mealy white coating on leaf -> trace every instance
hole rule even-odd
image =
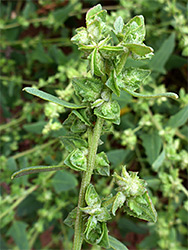
[[[139,179],[138,175],[137,177],[137,172],[127,172],[125,167],[123,167],[121,176],[120,176],[115,173],[114,175],[116,179],[116,181],[119,186],[118,190],[122,192],[126,197],[142,195],[145,191],[146,193],[146,187],[145,189],[146,184],[144,180]]]
[[[143,16],[136,16],[130,20],[126,25],[125,24],[123,28],[124,40],[123,38],[124,43],[130,43],[128,44],[135,43],[140,44],[144,41],[145,37],[145,29],[144,20]]]
[[[71,154],[70,160],[72,164],[76,167],[83,167],[85,170],[87,166],[87,159],[86,157],[88,153],[88,149],[83,147],[79,149],[76,149],[72,155]]]
[[[114,27],[115,31],[116,34],[121,33],[123,28],[124,23],[122,17],[121,16],[117,17],[117,18],[114,23]]]
[[[100,97],[101,89],[102,91],[103,86],[102,82],[100,80],[96,80],[91,78],[73,78],[72,82],[75,90],[77,94],[78,95],[79,95],[83,98],[83,102],[93,102]]]
[[[108,212],[107,208],[103,207],[102,207],[97,210],[99,211],[96,211],[96,216],[98,221],[103,222],[105,222],[111,219],[110,213]]]
[[[96,227],[97,223],[97,218],[96,220],[95,216],[90,216],[87,222],[85,232],[84,233],[86,234],[86,238],[89,239],[89,235],[92,230]]]
[[[100,152],[100,153],[96,155],[96,159],[95,164],[101,166],[109,166],[109,161],[106,154],[104,152]]]
[[[135,68],[131,68],[124,70],[124,72],[122,74],[122,82],[119,82],[119,84],[122,84],[118,87],[123,88],[123,85],[127,88],[133,91],[137,90],[139,88],[139,84],[145,80],[150,74],[150,70],[140,69]]]
[[[137,194],[138,192],[139,187],[136,183],[132,183],[132,186],[130,190],[130,194],[133,196]]]
[[[136,60],[146,60],[146,59],[150,60],[154,55],[154,54],[155,53],[151,52],[147,54],[146,54],[143,56],[141,56],[135,53],[132,53],[132,58]]]
[[[108,101],[109,101],[111,93],[110,94],[109,88],[108,90],[107,88],[103,90],[101,94],[101,98],[107,102]]]
[[[76,122],[78,123],[74,123],[72,127],[73,131],[75,127],[79,130],[81,131],[86,129],[86,125],[84,123],[78,122],[80,123]]]
[[[99,48],[103,46],[108,44],[108,42],[112,39],[109,34],[105,39],[101,40],[98,45]]]
[[[106,103],[106,105],[102,107],[102,112],[104,116],[105,114],[105,116],[110,114],[111,112],[110,113],[111,109],[111,103],[107,102],[109,103]]]
[[[89,9],[86,14],[86,23],[88,24],[91,19],[92,21],[92,17],[96,14],[102,10],[102,8],[101,4],[99,4],[95,6],[94,7]]]
[[[96,20],[95,20],[91,23],[90,23],[87,29],[88,33],[89,33],[88,36],[93,40],[97,42],[100,38],[101,31],[101,27],[100,22],[99,22]]]
[[[152,201],[149,196],[148,192],[146,191],[145,193],[140,196],[133,197],[129,197],[126,202],[127,206],[125,206],[125,210],[128,214],[138,218],[143,219],[149,221],[156,222],[157,218],[157,213],[153,205]]]
[[[126,199],[125,195],[121,192],[118,192],[115,197],[115,199],[112,206],[112,213],[115,217],[115,214],[117,210],[117,209],[122,207]]]
[[[119,125],[120,121],[120,108],[118,102],[116,100],[112,100],[114,101],[105,102],[100,106],[94,109],[94,114],[102,118],[110,121],[118,125]]]
[[[104,100],[102,99],[97,99],[96,101],[91,104],[91,108],[99,107],[100,105],[104,103]]]
[[[95,189],[93,185],[91,184],[89,184],[86,191],[85,198],[86,202],[88,206],[92,206],[95,205],[100,206],[101,202],[100,198]]]

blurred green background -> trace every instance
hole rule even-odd
[[[146,39],[146,44],[154,48],[155,54],[151,61],[140,61],[134,62],[129,58],[126,65],[152,69],[152,73],[142,90],[152,93],[159,93],[167,90],[177,93],[180,97],[177,101],[164,98],[156,100],[143,100],[133,98],[127,94],[123,94],[117,99],[121,107],[121,126],[115,126],[111,132],[101,138],[105,142],[99,149],[106,152],[111,163],[111,170],[120,171],[122,164],[126,164],[128,170],[139,171],[141,177],[147,181],[149,190],[158,213],[158,220],[156,224],[149,223],[124,215],[120,209],[118,215],[108,224],[110,233],[128,246],[130,250],[138,249],[147,250],[158,249],[171,250],[187,250],[187,215],[188,207],[186,183],[188,160],[188,128],[186,124],[188,117],[188,102],[186,74],[186,56],[188,56],[188,28],[186,17],[188,8],[186,0],[123,0],[115,1],[45,0],[11,1],[7,0],[0,3],[0,66],[1,70],[0,79],[0,102],[1,106],[0,129],[1,136],[0,147],[1,181],[0,246],[1,250],[12,249],[18,250],[59,249],[70,250],[72,244],[73,230],[64,225],[63,221],[71,210],[76,206],[79,188],[80,174],[69,169],[56,172],[35,174],[19,178],[12,181],[10,177],[12,173],[20,168],[39,165],[55,165],[63,161],[67,153],[58,138],[66,132],[61,125],[71,111],[42,101],[23,92],[22,89],[27,86],[34,86],[47,92],[54,94],[67,101],[75,99],[71,82],[71,78],[81,76],[86,72],[87,62],[81,59],[81,55],[76,46],[71,45],[70,39],[75,33],[75,28],[85,25],[85,14],[88,9],[98,3],[102,4],[103,8],[108,10],[108,21],[112,24],[117,17],[121,15],[126,23],[133,16],[142,14],[145,18],[147,32]],[[100,191],[102,195],[107,195],[113,192],[114,186],[112,178],[94,176],[93,180],[96,184],[96,189]],[[82,249],[92,249],[86,243]],[[98,250],[101,248],[93,247],[92,250]]]

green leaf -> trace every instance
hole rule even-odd
[[[82,133],[86,131],[87,127],[73,112],[71,112],[68,117],[63,123],[64,128],[71,131],[71,132],[76,133]]]
[[[87,45],[89,43],[89,40],[87,31],[85,27],[81,27],[77,29],[76,30],[77,34],[71,38],[71,40],[74,44],[81,45]],[[86,51],[88,48],[88,46],[84,47],[82,47],[82,49],[83,51],[85,47]],[[81,50],[81,47],[79,47],[80,48]]]
[[[72,113],[74,113],[84,124],[88,126],[92,126],[92,124],[89,119],[89,118],[91,114],[88,113],[86,109],[82,109],[78,111],[77,110],[73,110]]]
[[[26,131],[34,134],[42,134],[42,131],[44,127],[47,123],[46,121],[40,121],[36,122],[28,124],[24,124],[23,127]]]
[[[127,206],[124,207],[124,210],[130,215],[144,220],[152,222],[156,222],[157,220],[157,213],[153,205],[152,201],[149,196],[148,192],[146,191],[142,196],[132,197],[127,198],[126,203]]]
[[[150,70],[141,69],[137,68],[129,68],[124,70],[122,76],[122,81],[119,81],[119,87],[123,89],[134,91],[138,89],[140,87],[140,83],[145,81],[151,73]]]
[[[72,81],[73,85],[77,95],[82,97],[83,98],[83,102],[93,102],[100,97],[100,95],[104,85],[103,84],[100,80],[92,78],[73,78]]]
[[[61,165],[62,166],[36,166],[25,168],[22,169],[12,174],[11,179],[12,179],[22,176],[35,173],[43,172],[56,171],[62,169],[63,169],[66,167]]]
[[[111,217],[110,213],[106,207],[101,207],[97,212],[96,210],[96,215],[97,221],[101,222],[105,222],[111,219]]]
[[[175,44],[175,33],[172,33],[163,43],[160,47],[158,51],[156,52],[154,56],[151,60],[149,64],[149,67],[153,70],[158,72],[161,73],[165,74],[166,72],[165,68],[164,68],[169,58],[174,50]]]
[[[116,73],[118,77],[119,77],[119,76],[123,70],[128,58],[129,54],[129,50],[127,48],[127,52],[126,50],[125,53],[120,55],[119,58],[119,62],[117,64],[116,69]]]
[[[100,48],[99,49],[100,52],[104,58],[108,59],[112,59],[117,56],[123,54],[121,53],[125,53],[126,50],[125,49],[123,46],[114,46],[107,45],[103,46]]]
[[[188,105],[186,106],[177,113],[175,115],[171,116],[167,124],[167,126],[169,126],[173,128],[181,127],[183,125],[187,122],[188,118]]]
[[[121,217],[121,218],[118,222],[118,228],[120,231],[121,235],[126,235],[128,233],[133,232],[131,233],[142,234],[147,234],[148,232],[148,226],[144,223],[145,224],[141,223],[136,223],[136,221],[135,221],[131,218],[127,218],[124,216],[125,217]]]
[[[29,195],[20,203],[16,209],[16,213],[19,218],[21,217],[22,218],[24,217],[35,216],[36,213],[38,209],[42,208],[43,207],[43,203],[42,203],[37,200],[36,193],[34,192]]]
[[[139,173],[130,171],[128,173],[125,166],[123,166],[121,176],[120,176],[116,173],[114,173],[114,176],[118,185],[118,186],[117,190],[123,193],[126,198],[133,196],[133,197],[143,195],[146,190],[145,185],[146,187],[146,185],[145,181],[139,178],[137,174]],[[120,199],[117,196],[117,202],[120,201],[120,202],[124,199],[119,193]]]
[[[9,230],[7,234],[13,238],[16,244],[20,250],[27,250],[31,249],[29,247],[29,243],[27,238],[26,227],[27,229],[27,224],[23,222],[19,221],[14,221],[14,222]]]
[[[188,55],[188,47],[187,46],[183,49],[182,54],[182,56],[187,57]]]
[[[87,130],[87,126],[78,118],[76,116],[76,118],[70,128],[71,132],[75,133],[79,133],[79,134],[83,133]]]
[[[77,180],[73,174],[67,171],[63,170],[64,171],[59,171],[56,173],[51,181],[54,188],[57,194],[73,189],[78,185],[78,181]]]
[[[92,8],[90,8],[86,14],[86,21],[87,25],[92,19],[93,21],[93,16],[100,12],[101,10],[102,12],[102,8],[101,4],[99,4],[97,5]]]
[[[98,52],[97,48],[95,48],[92,53],[91,56],[91,71],[92,75],[93,75],[100,76],[98,77],[104,76],[104,64],[103,59],[99,52]]]
[[[97,218],[96,220],[95,216],[90,216],[88,220],[87,221],[86,227],[84,232],[86,239],[90,240],[89,239],[89,237],[92,230],[94,230],[97,224]]]
[[[113,93],[117,95],[118,96],[120,96],[120,90],[118,84],[121,79],[119,79],[120,77],[118,76],[117,78],[115,71],[112,71],[110,75],[110,76],[105,84],[107,86],[113,91]]]
[[[98,107],[94,109],[94,114],[97,116],[110,121],[114,123],[115,124],[119,125],[120,123],[120,109],[119,105],[117,101],[113,100],[113,101],[104,102],[103,104]]]
[[[87,27],[88,36],[90,40],[96,42],[100,41],[102,37],[101,38],[102,28],[101,21],[96,19],[92,21],[92,23],[91,21]]]
[[[7,245],[6,241],[4,239],[0,233],[0,243],[1,249],[5,250],[9,250],[10,249]]]
[[[53,63],[53,60],[52,59],[47,53],[44,49],[43,45],[40,43],[38,43],[34,51],[31,53],[30,54],[32,60],[36,60],[40,62],[40,63],[47,64]]]
[[[87,106],[81,105],[75,105],[77,104],[67,102],[60,99],[59,98],[52,95],[44,92],[40,90],[33,88],[29,87],[25,87],[27,88],[22,89],[28,93],[41,98],[42,99],[52,102],[58,105],[62,105],[61,106],[73,109],[78,109],[86,107]]]
[[[114,28],[115,34],[121,33],[124,25],[123,19],[120,15],[119,18],[118,16],[114,23]]]
[[[82,50],[84,53],[85,58],[88,58],[86,57],[90,58],[91,56],[92,51],[95,49],[95,46],[93,45],[88,44],[90,45],[79,45],[79,50]]]
[[[102,235],[101,240],[98,245],[100,245],[100,246],[105,248],[109,248],[109,244],[110,246],[109,242],[108,233],[108,229],[106,223],[103,222],[102,225]]]
[[[123,26],[123,31],[122,31],[124,35],[123,40],[124,43],[135,44],[140,44],[144,41],[145,37],[145,30],[144,17],[141,15],[140,15],[132,18],[127,24]]]
[[[85,196],[85,200],[88,206],[99,205],[101,204],[101,202],[100,198],[95,189],[93,185],[91,184],[89,184],[87,188]]]
[[[76,4],[77,3],[69,3],[71,4],[67,4],[65,7],[56,9],[53,11],[51,13],[53,17],[56,24],[56,26],[58,22],[62,27],[62,24],[66,21],[69,16],[69,14],[73,11]]]
[[[125,195],[121,192],[118,192],[115,197],[112,207],[112,213],[115,217],[115,214],[117,210],[117,209],[122,207],[126,199]]]
[[[108,234],[108,230],[106,224],[107,223],[101,222],[103,223],[98,222],[96,226],[93,230],[92,229],[88,235],[88,238],[85,237],[86,242],[91,243],[89,244],[95,245],[95,244],[105,248],[109,248]]]
[[[61,49],[59,49],[56,45],[52,45],[49,50],[49,53],[52,58],[57,65],[62,65],[66,63],[67,62],[67,58],[64,54]]]
[[[148,162],[152,165],[152,164],[157,158],[160,152],[162,144],[162,141],[160,137],[156,131],[151,132],[153,133],[147,134],[143,134],[142,133],[141,138],[143,142],[143,145],[145,149],[145,154],[146,152]]]
[[[86,190],[85,198],[86,204],[89,206],[82,208],[80,208],[84,213],[89,214],[89,215],[94,217],[95,221],[104,222],[105,222],[111,219],[111,217],[110,213],[107,209],[106,207],[101,207],[101,200],[94,187],[92,184],[89,184]]]
[[[183,58],[183,57],[176,54],[172,54],[168,60],[165,66],[165,67],[167,71],[172,71],[170,70],[175,69],[182,68],[187,62],[186,58]]]
[[[6,166],[8,170],[12,171],[16,171],[18,168],[16,161],[13,157],[12,157],[8,158],[8,159],[6,163]]]
[[[110,174],[110,167],[109,162],[107,156],[104,152],[102,152],[96,155],[95,166],[94,172],[101,175],[105,176],[109,176]]]
[[[23,11],[22,9],[22,13],[23,17],[28,18],[26,19],[34,17],[36,9],[36,5],[32,2],[27,2],[24,6]]]
[[[116,167],[119,166],[124,163],[124,161],[126,157],[126,151],[123,149],[114,149],[116,150],[111,150],[107,152],[107,154],[108,158],[111,163],[112,164]]]
[[[157,94],[143,94],[132,91],[131,90],[127,88],[124,88],[122,89],[131,95],[135,97],[144,98],[146,99],[153,98],[167,97],[168,98],[177,99],[179,98],[177,94],[170,92],[163,93]]]
[[[150,47],[143,44],[123,44],[123,46],[129,49],[133,54],[132,53],[133,58],[138,60],[141,59],[150,59],[151,56],[153,56],[153,49]]]
[[[147,249],[149,245],[150,249],[156,249],[158,248],[158,244],[157,244],[159,240],[159,236],[157,232],[155,231],[151,231],[153,232],[150,232],[149,236],[145,237],[144,240],[140,241],[142,242],[138,244],[140,245],[138,245],[140,249]],[[181,250],[183,250],[182,248]],[[186,250],[185,248],[184,250]]]
[[[165,159],[165,151],[164,148],[162,152],[161,152],[153,163],[152,165],[152,169],[157,172],[158,172],[158,171],[160,167],[163,163]]]
[[[83,147],[87,147],[88,145],[86,141],[86,140],[83,139],[74,135],[68,135],[66,136],[62,136],[60,139],[64,145],[66,149],[70,152],[72,152],[74,149]]]
[[[147,184],[147,186],[148,188],[154,190],[155,191],[159,190],[161,184],[161,180],[159,178],[151,177],[147,176],[146,178],[145,176],[145,180]]]
[[[83,147],[79,148],[77,148],[70,153],[67,157],[64,162],[67,166],[77,171],[86,171],[87,165],[87,159],[88,149]]]
[[[128,249],[125,245],[115,238],[109,235],[108,237],[109,239],[110,248],[111,247],[115,250],[128,250]]]
[[[77,207],[75,207],[68,215],[64,221],[64,224],[68,226],[73,228],[73,227],[75,223],[77,212]]]

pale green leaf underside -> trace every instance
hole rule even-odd
[[[36,166],[32,167],[24,168],[12,174],[11,179],[12,179],[22,176],[35,173],[44,172],[55,171],[60,170],[65,168],[65,166],[63,165],[59,166]]]
[[[62,105],[61,106],[73,109],[78,109],[86,107],[85,105],[70,103],[62,100],[57,97],[54,96],[50,94],[44,92],[35,88],[27,87],[22,90],[25,91],[28,93],[38,97],[47,101],[52,102],[58,105]]]
[[[108,237],[109,239],[110,247],[114,249],[115,250],[128,250],[128,249],[125,245],[115,238],[109,235]]]
[[[166,97],[176,99],[178,99],[178,95],[174,93],[170,92],[163,93],[157,94],[146,95],[132,91],[126,88],[123,88],[125,91],[135,97],[144,98],[155,98]]]

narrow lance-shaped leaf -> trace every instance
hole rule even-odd
[[[178,95],[174,93],[170,92],[162,93],[158,94],[154,94],[148,95],[143,94],[132,91],[126,88],[123,88],[123,90],[124,90],[131,95],[135,97],[144,98],[155,98],[166,97],[176,99],[178,99]]]
[[[22,176],[35,173],[44,172],[55,171],[60,170],[65,168],[64,164],[59,166],[36,166],[20,169],[22,170],[16,171],[16,172],[12,174],[11,179],[12,179]]]
[[[128,250],[128,248],[122,243],[115,238],[109,235],[108,237],[109,241],[110,247],[115,250]]]
[[[104,70],[103,60],[97,49],[98,48],[95,48],[92,53],[91,56],[91,74],[93,75],[100,76],[98,77],[104,76],[103,68]]]
[[[22,89],[28,93],[41,98],[42,99],[52,102],[58,105],[62,105],[61,106],[73,109],[78,109],[86,107],[86,106],[79,104],[70,103],[66,101],[64,101],[60,99],[59,98],[52,95],[44,92],[40,90],[33,88],[29,87],[25,87],[27,88]]]

